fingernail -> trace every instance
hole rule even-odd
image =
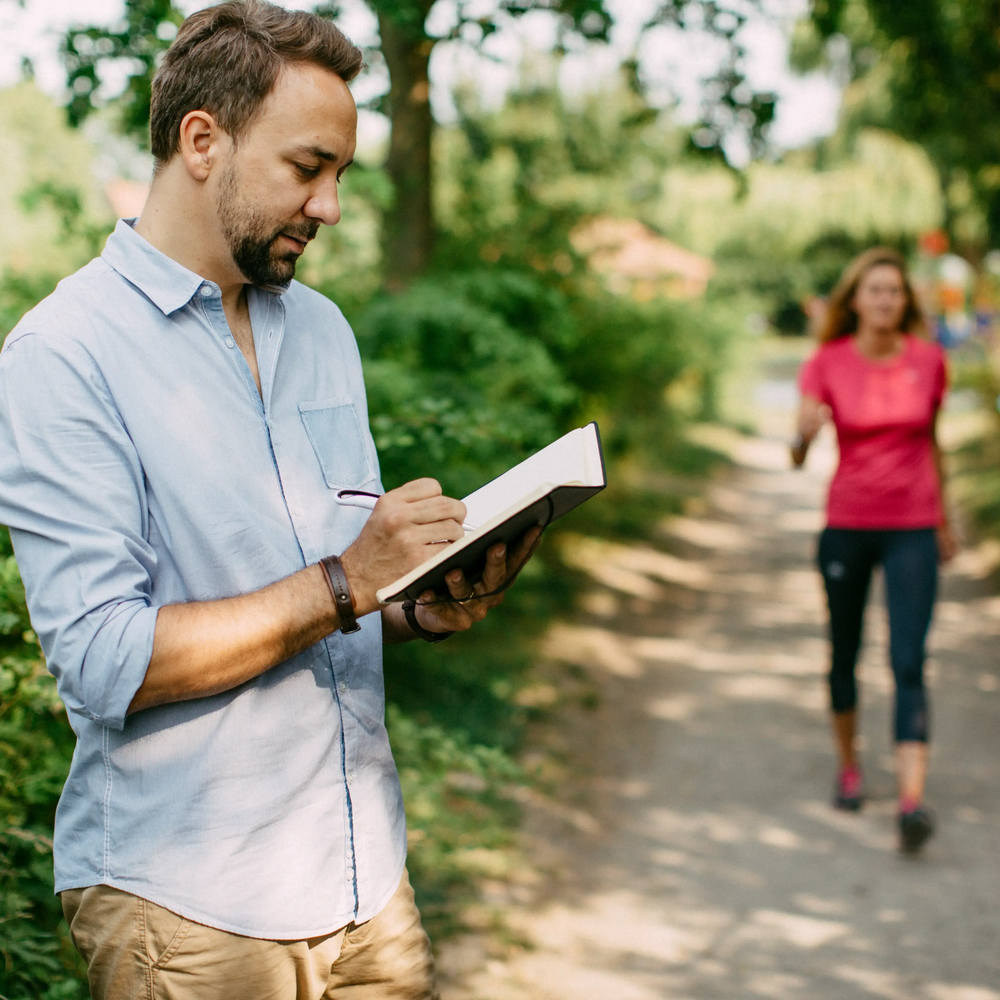
[[[499,547],[498,558],[503,559],[506,554],[506,548],[504,544]]]

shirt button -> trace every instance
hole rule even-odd
[[[209,297],[213,294],[213,290],[210,285],[204,284],[200,290],[200,294],[204,297]]]
[[[341,681],[338,686],[340,693],[346,693],[347,689],[347,685],[345,681]]]
[[[227,338],[226,342],[226,346],[231,349],[234,348],[235,344],[234,340],[231,338]]]
[[[354,780],[355,776],[355,772],[353,770],[348,772],[346,776],[348,781],[351,782]]]

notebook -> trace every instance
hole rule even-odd
[[[471,583],[481,580],[488,549],[499,542],[511,545],[534,525],[545,527],[605,488],[606,476],[598,425],[592,422],[586,426],[573,430],[463,499],[467,509],[465,524],[472,529],[461,539],[440,550],[418,567],[377,592],[378,601],[389,603],[414,600],[429,589],[448,597],[445,575],[459,567]]]

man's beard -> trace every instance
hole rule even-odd
[[[236,166],[230,163],[221,181],[218,208],[221,227],[234,261],[248,282],[256,286],[287,287],[294,276],[298,254],[292,251],[283,252],[276,249],[275,245],[282,233],[303,240],[310,240],[316,235],[319,223],[287,223],[276,227],[257,207],[249,204],[241,197]]]

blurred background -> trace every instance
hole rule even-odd
[[[982,0],[411,0],[346,0],[312,6],[365,48],[367,68],[353,86],[361,111],[358,159],[342,183],[343,221],[312,245],[297,275],[341,305],[361,343],[374,432],[387,488],[430,474],[462,496],[572,426],[598,419],[609,459],[609,490],[554,531],[499,611],[472,633],[437,649],[417,644],[385,651],[390,730],[407,800],[412,874],[428,928],[438,944],[475,932],[507,948],[502,913],[481,906],[484,890],[524,863],[518,836],[525,802],[553,791],[526,747],[531,727],[558,709],[563,689],[539,677],[538,664],[553,623],[595,607],[590,569],[609,544],[672,549],[650,526],[704,514],[706,488],[732,463],[733,439],[792,433],[790,423],[759,424],[760,409],[794,404],[794,370],[810,349],[809,335],[844,264],[872,243],[896,246],[910,259],[935,336],[950,350],[955,380],[954,494],[987,577],[1000,561],[1000,354],[1000,11]],[[69,273],[99,252],[116,219],[140,214],[152,171],[146,136],[151,76],[183,19],[201,0],[0,0],[0,336]],[[51,821],[74,742],[27,620],[19,578],[5,532],[0,551],[0,993],[6,997],[83,998],[87,991],[51,890]],[[577,707],[598,710],[599,687],[575,675],[569,681]]]

